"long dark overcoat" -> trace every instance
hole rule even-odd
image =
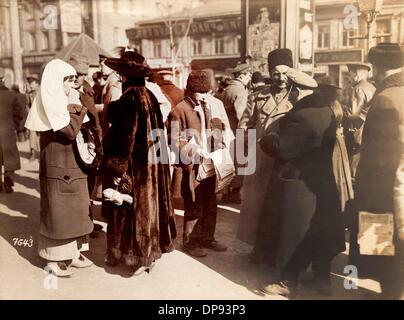
[[[402,196],[403,192],[402,185],[397,184],[398,167],[403,166],[404,140],[404,72],[399,72],[384,79],[378,86],[364,125],[361,152],[361,157],[358,167],[355,192],[355,206],[356,212],[353,216],[350,227],[351,242],[350,253],[351,262],[360,265],[359,273],[378,271],[383,270],[387,283],[381,283],[382,291],[386,291],[384,287],[388,286],[394,290],[403,292],[403,277],[404,241],[398,239],[399,228],[403,228],[404,216],[403,206],[404,200]],[[358,211],[365,211],[373,213],[395,213],[395,237],[396,252],[394,257],[386,256],[369,256],[359,255],[359,246],[356,245],[358,228]],[[400,292],[395,294],[399,296]]]
[[[25,109],[25,105],[23,105],[17,95],[2,84],[0,84],[0,166],[4,165],[4,171],[14,171],[20,169],[20,159],[16,141],[16,124],[19,128],[24,119]]]
[[[273,249],[278,263],[283,267],[299,245],[305,238],[309,238],[314,252],[322,257],[330,259],[345,249],[344,230],[343,220],[336,181],[333,172],[333,152],[336,139],[336,120],[327,100],[318,94],[313,94],[299,101],[293,110],[280,120],[280,128],[279,139],[274,136],[263,141],[261,145],[265,152],[276,159],[275,166],[280,166],[280,171],[274,168],[271,180],[272,187],[269,194],[272,205],[264,209],[263,215],[271,216],[272,220],[268,226],[268,232],[272,232]]]

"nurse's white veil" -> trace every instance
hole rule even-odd
[[[61,129],[68,125],[70,121],[70,117],[67,108],[68,102],[68,98],[64,92],[63,85],[64,78],[68,76],[76,75],[75,69],[69,64],[59,59],[54,59],[47,64],[44,70],[41,81],[40,87],[34,100],[26,121],[25,127],[33,131],[46,131],[51,130],[56,131]]]

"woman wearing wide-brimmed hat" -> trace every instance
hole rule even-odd
[[[148,271],[155,261],[160,258],[161,254],[173,250],[172,240],[175,236],[175,230],[174,211],[171,203],[170,186],[170,177],[168,161],[164,163],[157,163],[148,156],[156,151],[162,153],[166,148],[162,143],[164,139],[164,125],[158,101],[154,96],[145,86],[145,78],[151,74],[151,70],[145,63],[144,57],[135,51],[125,51],[120,58],[112,58],[105,61],[107,66],[119,73],[122,83],[123,94],[119,100],[110,103],[106,116],[111,125],[107,131],[103,141],[104,149],[104,157],[101,167],[104,189],[112,188],[122,193],[126,193],[132,196],[133,204],[124,203],[120,206],[104,199],[102,209],[103,216],[108,220],[107,237],[107,250],[106,263],[114,266],[122,256],[126,265],[130,267],[131,273],[136,275],[144,271]],[[161,134],[155,142],[150,139],[152,132]]]

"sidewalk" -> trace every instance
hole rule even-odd
[[[248,262],[248,257],[251,247],[235,238],[239,216],[239,206],[219,206],[216,238],[228,246],[228,251],[223,253],[209,252],[208,257],[196,259],[181,252],[181,236],[182,222],[181,211],[177,211],[177,227],[179,234],[176,243],[177,251],[162,256],[150,274],[143,274],[137,277],[127,277],[125,268],[121,265],[114,268],[106,266],[104,260],[106,241],[105,232],[90,242],[90,252],[86,254],[94,263],[92,267],[85,269],[77,269],[72,278],[57,279],[57,289],[46,289],[44,284],[49,283],[48,274],[43,270],[44,262],[36,253],[39,218],[39,195],[38,162],[28,162],[28,147],[27,142],[20,145],[22,169],[16,172],[16,182],[13,194],[0,193],[0,299],[214,299],[285,299],[279,296],[272,297],[264,295],[258,291],[260,283],[269,276],[269,268],[264,265],[253,265]],[[359,280],[359,290],[345,290],[343,284],[346,276],[343,272],[347,259],[347,254],[342,254],[333,261],[333,281],[334,295],[330,299],[374,299],[380,291],[380,285],[372,280]],[[325,299],[309,290],[301,287],[298,299]],[[14,245],[14,238],[33,240],[33,247]]]

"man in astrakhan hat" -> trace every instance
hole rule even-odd
[[[101,171],[103,175],[103,189],[112,189],[132,197],[132,202],[117,203],[104,197],[102,208],[102,215],[108,220],[107,237],[107,250],[106,263],[114,266],[122,256],[131,274],[137,275],[145,271],[149,272],[155,261],[161,257],[162,253],[169,252],[174,249],[172,242],[176,235],[173,205],[171,201],[170,185],[171,185],[168,161],[158,162],[155,156],[158,152],[163,153],[166,149],[164,143],[164,126],[158,101],[154,96],[145,86],[145,77],[151,75],[151,69],[146,65],[144,56],[134,51],[125,51],[120,58],[109,58],[104,63],[119,74],[122,82],[122,96],[116,101],[110,103],[106,116],[111,126],[108,130],[103,140],[104,156],[101,166]],[[152,133],[157,135],[157,141],[151,141]]]

